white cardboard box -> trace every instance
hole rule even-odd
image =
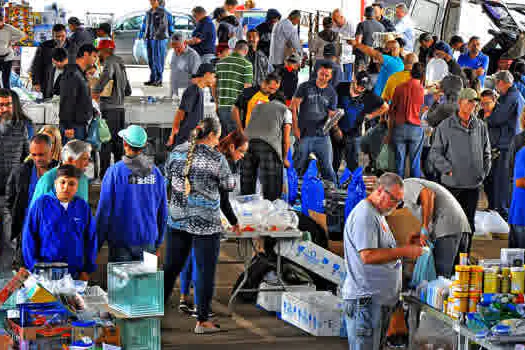
[[[346,337],[346,332],[344,318],[344,307],[343,300],[335,296],[328,292],[285,292],[282,296],[282,305],[281,316],[283,320],[297,327],[314,336],[327,337]]]
[[[269,312],[281,312],[282,302],[282,296],[285,291],[274,291],[264,292],[263,289],[276,289],[279,287],[262,281],[258,289],[262,290],[258,293],[256,304],[263,309]],[[287,292],[303,292],[316,291],[316,287],[308,285],[291,285],[285,287]]]
[[[320,276],[340,286],[344,282],[346,274],[346,269],[344,259],[321,247],[310,241],[303,241],[298,239],[296,240],[290,240],[281,243],[281,255],[300,265],[304,268],[315,273]],[[277,252],[277,247],[275,249]]]

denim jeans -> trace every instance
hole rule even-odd
[[[232,116],[232,107],[219,107],[218,110],[218,115],[221,125],[222,133],[221,131],[222,137],[226,136],[237,128],[235,121],[233,121]]]
[[[336,183],[337,181],[336,175],[333,168],[333,153],[331,141],[329,136],[308,136],[300,139],[298,150],[294,160],[295,166],[299,175],[302,176],[305,172],[308,166],[310,153],[314,153],[317,158],[321,173],[323,179]]]
[[[192,246],[194,250],[195,265],[197,274],[195,284],[195,292],[197,296],[197,321],[204,322],[208,320],[214,288],[214,282],[220,247],[220,234],[202,235],[193,235],[187,232],[171,228],[168,228],[168,232],[166,236],[166,254],[164,270],[165,282],[165,303],[169,300],[177,277],[181,272],[191,252]]]
[[[349,82],[353,80],[352,78],[353,76],[353,64],[351,63],[346,63],[348,64],[343,64],[343,74],[342,81],[347,81]]]
[[[423,144],[424,134],[423,129],[419,126],[408,124],[404,124],[395,127],[392,136],[392,141],[395,145],[397,173],[403,178],[405,177],[405,165],[407,150],[409,156],[411,172],[410,177],[414,177],[418,178],[421,177],[421,169],[420,165],[421,161],[421,155]]]
[[[499,149],[500,153],[498,158],[492,160],[492,165],[490,173],[485,182],[485,190],[489,204],[489,208],[497,211],[502,215],[505,220],[508,216],[508,211],[510,199],[510,192],[508,184],[509,182],[511,172],[509,171],[510,161],[510,151],[503,149]],[[514,169],[510,170],[514,172]]]
[[[71,129],[73,129],[75,134],[73,139],[82,140],[82,141],[86,139],[87,137],[87,125],[85,126],[75,126]],[[60,130],[62,138],[62,141],[63,145],[64,145],[72,139],[68,139],[65,135],[65,130],[68,130],[62,125],[60,125]]]
[[[508,247],[511,248],[517,248],[524,249],[525,247],[525,226],[511,224],[510,226],[510,230],[508,240]]]
[[[156,249],[154,245],[135,246],[127,247],[114,247],[110,245],[109,250],[108,262],[120,262],[139,261],[143,261],[143,252],[147,252],[152,254],[156,254]]]
[[[167,40],[147,40],[147,45],[148,63],[150,70],[150,82],[162,82],[162,78],[163,74],[166,54]]]
[[[186,261],[184,267],[179,276],[180,290],[181,295],[189,296],[191,284],[193,283],[194,293],[194,304],[197,305],[197,301],[198,299],[195,286],[196,280],[196,266],[193,248],[191,254]]]
[[[384,343],[389,325],[391,315],[395,307],[381,305],[376,303],[370,298],[362,298],[358,300],[345,300],[345,315],[349,346],[349,350],[381,350]]]

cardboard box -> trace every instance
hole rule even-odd
[[[265,282],[261,282],[259,289],[262,290],[258,293],[256,305],[269,312],[281,312],[282,302],[282,297],[283,293],[288,292],[316,292],[316,286],[304,285],[296,285],[286,286],[286,291],[271,291],[265,292],[264,289],[276,289],[279,287],[276,285],[269,284]]]
[[[298,239],[288,241],[281,243],[281,255],[298,264],[309,271],[313,272],[337,285],[341,285],[344,281],[346,276],[346,266],[343,258],[334,254],[312,242]]]
[[[328,292],[285,292],[282,297],[282,304],[281,315],[283,320],[297,327],[314,336],[329,337],[346,337],[346,328],[344,320],[344,307],[343,300],[335,296]]]
[[[394,211],[390,216],[386,217],[387,222],[395,238],[398,245],[403,245],[407,244],[410,235],[416,232],[420,232],[421,226],[421,222],[412,214],[408,208],[402,208]]]

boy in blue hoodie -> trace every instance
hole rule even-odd
[[[27,269],[32,270],[36,263],[43,262],[49,263],[54,262],[68,263],[69,271],[75,279],[88,280],[90,273],[95,272],[97,252],[97,240],[94,222],[89,204],[81,198],[76,197],[81,171],[72,165],[62,165],[57,170],[57,177],[55,183],[55,192],[50,192],[37,199],[30,207],[22,235],[22,252]]]
[[[100,197],[96,218],[96,226],[99,242],[99,249],[107,239],[109,246],[109,262],[117,262],[141,260],[144,251],[155,254],[163,241],[168,216],[166,186],[165,180],[160,171],[142,152],[147,142],[147,134],[141,126],[131,125],[127,129],[121,130],[118,134],[123,140],[125,155],[122,160],[110,167],[107,171],[102,181]]]

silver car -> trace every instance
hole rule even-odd
[[[116,49],[115,54],[123,58],[126,64],[148,64],[146,48],[143,41],[137,40],[140,32],[146,11],[141,11],[128,14],[115,20],[113,27],[114,38]],[[195,28],[195,20],[190,14],[176,11],[170,11],[173,17],[175,31],[180,32],[185,36],[190,38],[192,33]],[[168,55],[169,50],[165,51]]]

